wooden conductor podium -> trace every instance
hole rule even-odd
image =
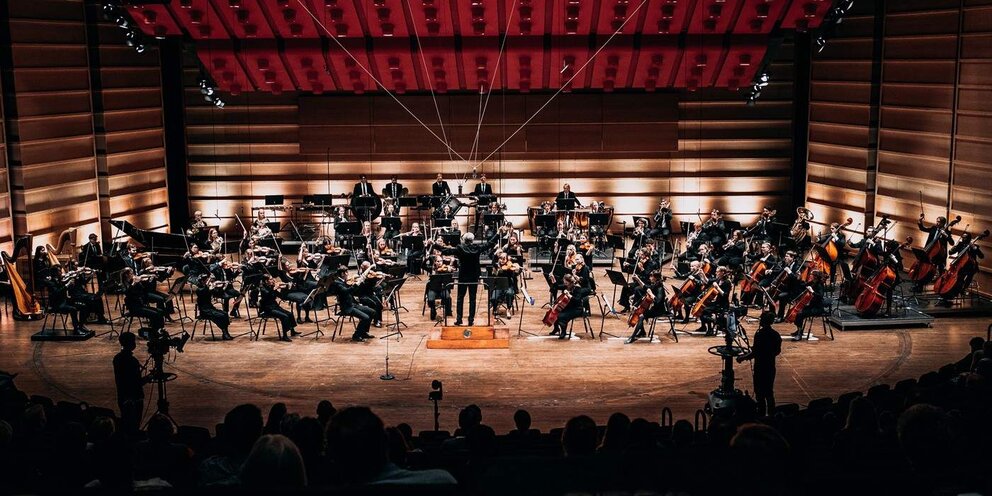
[[[445,326],[432,331],[426,347],[432,349],[509,349],[509,327],[475,326]]]

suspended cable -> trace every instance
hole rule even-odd
[[[412,22],[413,29],[424,73],[432,99],[444,141],[447,143],[448,139],[437,101],[433,86],[433,82],[427,66],[426,61],[418,31],[416,22]],[[408,10],[412,13],[413,11],[410,5],[409,0],[405,0]],[[453,160],[450,147],[448,153],[449,160]]]

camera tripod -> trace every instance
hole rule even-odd
[[[169,402],[167,398],[167,383],[177,379],[176,373],[168,373],[164,372],[164,355],[160,354],[153,354],[150,358],[153,362],[153,369],[145,378],[145,382],[156,383],[157,394],[156,409],[144,424],[146,428],[150,419],[156,415],[161,415],[169,419],[175,427],[179,425],[171,416],[169,412]]]

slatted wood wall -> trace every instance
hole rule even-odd
[[[0,97],[0,249],[9,252],[12,248],[12,225],[10,205],[10,196],[9,181],[7,169],[7,155],[5,122],[3,110],[4,104],[3,99]],[[0,80],[0,95],[4,94],[2,80]]]
[[[896,237],[914,236],[918,247],[926,237],[914,227],[922,207],[930,223],[937,216],[962,215],[961,229],[970,223],[972,233],[992,225],[992,199],[986,184],[992,168],[992,45],[992,0],[912,0],[884,2],[884,8],[870,2],[860,2],[856,12],[844,21],[839,38],[832,40],[824,52],[814,57],[812,68],[808,195],[814,210],[828,221],[851,215],[873,222],[883,213],[898,221],[892,233]],[[871,57],[879,56],[882,66],[879,91],[880,99],[877,145],[870,138]],[[875,15],[882,16],[881,52],[873,51]],[[987,273],[992,266],[987,259],[982,266]]]
[[[710,90],[682,94],[679,100],[678,151],[639,157],[601,159],[594,153],[582,158],[556,159],[559,130],[554,125],[547,144],[550,157],[538,160],[494,160],[484,170],[507,205],[511,220],[522,227],[527,207],[553,197],[567,181],[583,201],[597,200],[617,207],[618,221],[655,211],[660,196],[672,196],[676,213],[685,220],[694,220],[697,209],[721,208],[733,219],[750,222],[765,204],[789,208],[792,142],[792,46],[786,44],[771,69],[775,77],[756,107],[745,107],[741,93],[724,90]],[[205,102],[196,85],[198,73],[191,61],[186,75],[190,208],[225,217],[224,227],[232,227],[231,214],[250,215],[250,207],[262,205],[264,195],[285,194],[288,202],[299,202],[304,195],[350,191],[359,174],[366,173],[378,189],[393,173],[416,194],[428,193],[435,174],[443,171],[454,188],[453,176],[472,172],[469,167],[456,161],[357,157],[346,160],[301,154],[297,95],[246,94],[235,97],[224,96],[228,106],[220,110]],[[556,124],[558,110],[580,100],[579,95],[564,94],[547,108],[541,122]],[[372,122],[378,140],[399,139],[387,120]],[[499,123],[502,110],[499,95],[492,96],[487,119]],[[471,143],[453,143],[460,152],[469,150]],[[636,134],[629,139],[649,141],[652,136]],[[475,184],[470,178],[464,187],[467,193]],[[425,122],[436,116],[423,115]]]
[[[3,48],[10,58],[10,67],[5,67],[4,122],[7,127],[7,151],[14,234],[34,234],[35,244],[56,243],[60,233],[67,228],[77,228],[77,242],[85,242],[85,234],[103,231],[105,238],[110,232],[104,221],[115,216],[131,219],[151,228],[165,226],[167,217],[158,54],[153,48],[141,55],[124,45],[123,32],[99,19],[99,5],[76,0],[15,0],[3,4],[2,28],[9,31],[9,44]],[[5,231],[0,223],[0,243]]]

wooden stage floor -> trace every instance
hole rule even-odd
[[[513,319],[509,350],[427,350],[426,342],[432,323],[420,313],[424,282],[409,281],[401,297],[410,312],[401,312],[401,319],[410,326],[399,340],[389,340],[390,368],[397,380],[381,382],[387,345],[383,339],[360,344],[340,340],[299,338],[290,343],[277,342],[272,331],[259,342],[249,342],[246,335],[230,342],[211,341],[197,335],[166,369],[180,376],[168,386],[173,415],[179,423],[212,427],[234,405],[250,401],[267,410],[273,402],[285,402],[295,412],[311,416],[319,399],[330,399],[338,409],[347,405],[369,405],[389,423],[410,422],[416,431],[433,428],[431,403],[426,399],[432,379],[443,380],[445,396],[441,406],[441,428],[455,429],[458,409],[474,402],[482,407],[485,422],[502,432],[512,428],[512,413],[520,407],[531,411],[535,425],[543,430],[561,426],[571,415],[588,414],[604,425],[610,413],[619,411],[657,421],[662,407],[671,407],[677,418],[690,418],[719,382],[721,361],[705,351],[723,340],[683,335],[677,344],[664,334],[660,342],[625,345],[621,339],[594,340],[582,335],[566,342],[540,337],[516,337],[517,319]],[[785,340],[779,361],[776,394],[778,401],[804,404],[813,399],[918,376],[965,355],[969,338],[986,333],[987,318],[938,319],[932,328],[879,331],[835,331],[836,341],[796,342]],[[29,337],[40,328],[40,322],[16,322],[4,315],[0,322],[0,369],[19,374],[15,382],[25,392],[109,407],[116,406],[111,360],[119,348],[115,340],[99,337],[83,342],[32,342]],[[543,335],[548,332],[540,322],[545,310],[527,306],[523,321],[523,329]],[[752,389],[749,364],[736,365],[738,388]],[[539,306],[547,296],[541,276],[529,281]],[[627,336],[626,322],[608,318],[606,331]],[[248,331],[244,320],[236,320],[231,331],[236,335]],[[612,291],[601,270],[597,270],[601,290]],[[138,360],[146,358],[143,342],[139,343]],[[784,335],[793,330],[785,324],[776,327]],[[170,324],[169,331],[178,332],[179,324]],[[373,335],[382,336],[384,330],[373,328]],[[155,393],[146,388],[146,399]],[[753,334],[754,323],[745,328]],[[599,316],[592,323],[599,329]]]

